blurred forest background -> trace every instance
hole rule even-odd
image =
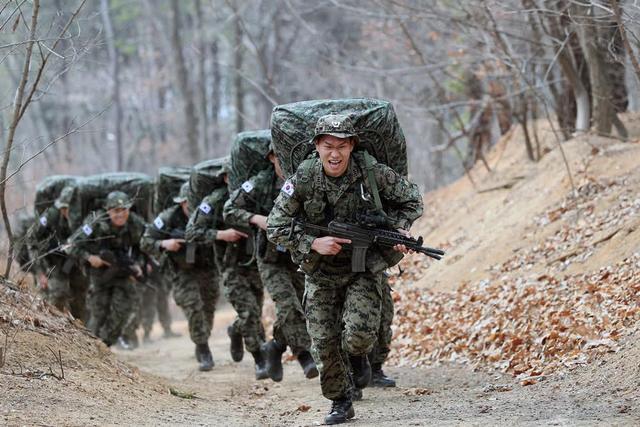
[[[525,141],[522,148],[533,163],[545,155],[538,142],[540,135],[534,119],[550,121],[559,144],[577,132],[592,131],[625,139],[627,133],[617,114],[639,108],[640,5],[634,0],[473,0],[465,1],[431,0],[0,0],[0,140],[3,145],[0,193],[5,219],[30,205],[36,183],[49,174],[83,175],[116,170],[140,171],[153,175],[161,165],[189,165],[201,160],[226,154],[237,131],[268,128],[271,110],[277,104],[316,98],[371,97],[392,100],[408,141],[411,177],[426,191],[442,186],[465,173],[476,162],[483,162],[486,150],[514,126],[523,126]]]

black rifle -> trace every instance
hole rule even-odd
[[[368,248],[373,244],[384,247],[393,247],[397,245],[403,245],[409,249],[426,255],[437,260],[441,259],[445,252],[439,249],[422,246],[423,241],[422,237],[417,238],[409,237],[399,232],[385,229],[363,226],[335,221],[331,221],[326,227],[313,224],[306,223],[295,218],[292,222],[292,232],[296,225],[300,226],[304,229],[312,232],[316,232],[326,236],[330,236],[347,239],[351,240],[351,246],[353,251],[352,264],[352,272],[364,272],[366,265],[366,253]]]
[[[143,283],[147,280],[145,276],[139,277],[135,275],[139,272],[133,267],[137,264],[127,252],[119,251],[115,252],[110,250],[101,250],[99,254],[100,258],[109,264],[97,281],[97,284],[100,285],[108,282],[115,278],[121,278],[133,276],[140,282]]]
[[[175,229],[170,232],[160,231],[162,230],[155,230],[173,239],[180,239],[185,240],[185,260],[187,264],[195,264],[196,260],[196,254],[197,244],[192,242],[188,242],[186,238],[184,229]]]

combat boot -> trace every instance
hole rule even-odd
[[[352,402],[349,398],[341,398],[343,399],[333,400],[332,403],[331,410],[324,420],[326,425],[332,425],[336,424],[345,423],[349,419],[353,418],[355,414],[353,407]]]
[[[354,384],[357,388],[362,389],[368,386],[371,380],[371,367],[369,363],[368,359],[366,355],[358,355],[360,356],[349,355],[349,360],[351,364],[353,372],[353,378]]]
[[[369,385],[373,387],[382,387],[384,388],[389,387],[395,387],[397,383],[393,379],[386,376],[381,367],[381,364],[375,364],[371,366],[372,373],[371,378]]]
[[[287,348],[272,338],[272,340],[261,345],[261,350],[266,359],[266,369],[271,379],[276,382],[280,382],[283,378],[282,355]]]
[[[255,372],[256,380],[261,380],[269,378],[269,375],[266,368],[266,364],[263,355],[261,351],[256,351],[251,353],[254,359],[255,365]]]
[[[303,351],[298,354],[297,358],[303,370],[304,374],[306,378],[311,379],[317,377],[319,374],[316,364],[311,355],[308,351]]]
[[[238,362],[242,361],[244,353],[243,336],[239,333],[237,333],[231,324],[227,329],[227,333],[230,339],[230,351],[231,357],[233,361]]]
[[[213,368],[214,364],[213,357],[207,342],[203,344],[196,344],[196,357],[199,363],[199,371],[209,371]]]

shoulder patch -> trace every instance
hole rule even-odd
[[[39,222],[42,226],[46,227],[48,222],[46,216],[45,217],[44,215],[39,218]]]
[[[281,191],[289,196],[292,196],[294,193],[295,189],[293,183],[289,180],[287,180],[283,185]]]
[[[253,183],[249,181],[245,181],[241,186],[242,188],[246,193],[250,193],[253,189],[254,187]]]
[[[160,230],[161,229],[164,227],[164,223],[161,217],[159,215],[158,218],[157,216],[153,222],[156,228]]]
[[[93,230],[90,225],[86,224],[84,224],[82,228],[83,233],[88,236],[90,236],[93,232]]]
[[[206,202],[202,202],[199,207],[199,210],[203,212],[204,214],[208,214],[210,213],[212,209],[210,205]]]

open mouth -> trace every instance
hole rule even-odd
[[[335,168],[339,166],[342,162],[341,160],[329,160],[328,162],[330,166],[330,167]]]

